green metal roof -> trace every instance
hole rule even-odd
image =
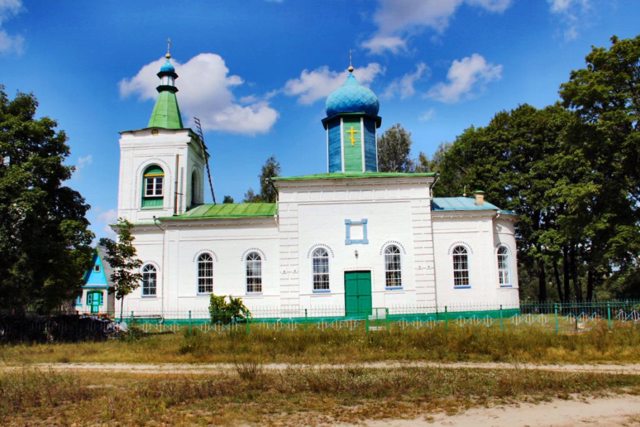
[[[434,197],[432,200],[432,211],[481,211],[488,210],[501,211],[498,207],[486,201],[480,205],[475,204],[475,198],[465,197]]]
[[[234,219],[264,217],[274,217],[277,211],[277,205],[274,203],[240,203],[238,204],[205,204],[194,208],[180,215],[160,218],[161,221],[172,220],[190,220],[213,219]]]
[[[155,127],[169,129],[183,129],[183,124],[176,96],[173,92],[166,90],[162,90],[159,94],[151,116],[148,125],[149,128]]]
[[[388,178],[413,177],[434,177],[438,174],[432,172],[426,173],[411,173],[389,172],[348,172],[346,173],[328,173],[307,175],[291,177],[274,177],[272,181],[293,181],[316,180],[349,179]]]

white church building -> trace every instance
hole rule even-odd
[[[167,53],[167,60],[160,70],[159,94],[147,128],[121,132],[118,215],[133,223],[138,258],[143,261],[141,286],[124,298],[124,316],[170,319],[206,318],[211,294],[240,296],[255,318],[324,317],[360,317],[382,312],[389,315],[441,313],[445,311],[517,309],[519,304],[514,215],[486,202],[481,192],[472,197],[432,197],[438,176],[433,173],[378,173],[376,132],[381,125],[377,95],[357,82],[350,66],[347,81],[327,98],[324,141],[319,133],[318,143],[327,145],[327,172],[297,177],[279,177],[272,180],[278,194],[277,203],[204,204],[205,165],[208,155],[202,141],[192,130],[183,126],[176,96],[176,73]]]

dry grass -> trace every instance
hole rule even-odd
[[[332,422],[358,422],[368,419],[395,418],[411,418],[439,411],[452,413],[471,406],[524,401],[538,401],[557,397],[566,398],[576,393],[585,396],[621,390],[640,392],[640,377],[541,372],[524,370],[517,372],[427,368],[377,369],[356,368],[328,370],[303,369],[267,372],[252,364],[238,364],[236,372],[216,375],[158,377],[132,374],[98,376],[94,374],[60,374],[30,370],[0,373],[0,417],[5,425],[40,425],[99,424],[144,425],[230,424],[305,425]]]
[[[241,361],[299,363],[352,363],[388,360],[477,361],[572,363],[615,362],[640,362],[640,325],[628,324],[609,330],[604,322],[597,327],[579,334],[568,335],[534,327],[522,326],[504,331],[482,326],[459,326],[451,323],[447,330],[442,325],[417,329],[401,329],[397,327],[366,333],[362,329],[352,330],[331,329],[323,330],[310,326],[306,329],[288,330],[276,330],[254,325],[247,336],[243,327],[236,331],[202,333],[197,330],[177,334],[147,335],[139,339],[117,340],[99,343],[25,345],[0,346],[0,361],[11,364],[56,362],[60,363],[81,362],[164,363],[208,363]]]

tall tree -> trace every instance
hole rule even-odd
[[[118,236],[117,241],[107,238],[100,239],[100,244],[106,248],[106,260],[110,265],[112,269],[111,280],[115,286],[108,291],[115,294],[116,299],[120,300],[120,306],[121,320],[123,315],[123,305],[124,297],[139,287],[142,276],[139,270],[143,263],[136,257],[136,250],[133,244],[134,237],[131,233],[133,226],[127,219],[118,218],[117,231]]]
[[[413,163],[410,156],[412,142],[410,132],[406,131],[400,124],[395,124],[381,135],[378,141],[378,170],[381,172],[409,172],[413,171]]]
[[[93,234],[88,230],[89,221],[84,217],[89,207],[79,193],[64,185],[71,176],[74,168],[63,163],[70,153],[65,133],[57,129],[57,123],[48,117],[35,119],[38,104],[34,95],[19,93],[13,100],[9,99],[0,85],[0,309],[51,311],[78,293],[83,283],[83,276],[91,262]]]
[[[586,67],[571,72],[570,80],[562,85],[560,93],[565,106],[571,109],[579,120],[573,135],[573,144],[576,150],[588,153],[583,169],[589,170],[591,186],[583,194],[583,208],[588,217],[576,222],[575,227],[590,237],[587,248],[590,253],[587,270],[587,297],[592,296],[595,287],[599,285],[611,274],[618,277],[638,277],[635,273],[639,267],[640,243],[640,147],[640,36],[630,39],[621,40],[613,36],[610,48],[594,47],[586,58]]]
[[[263,202],[274,203],[277,199],[277,192],[271,180],[275,177],[279,176],[280,172],[280,165],[274,156],[270,156],[262,167],[259,177],[260,181],[260,198]]]

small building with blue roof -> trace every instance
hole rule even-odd
[[[75,309],[78,313],[87,314],[114,314],[115,305],[114,296],[109,291],[113,286],[111,279],[111,268],[105,257],[106,254],[104,246],[98,246],[94,251],[91,268],[86,272],[82,292],[75,300]]]
[[[276,203],[204,204],[204,169],[210,154],[197,134],[183,125],[176,95],[177,73],[168,56],[160,71],[159,95],[146,128],[121,132],[121,149],[118,215],[134,224],[135,246],[142,263],[140,287],[123,299],[126,316],[168,319],[207,318],[210,294],[240,296],[255,318],[359,318],[375,315],[398,315],[455,312],[475,313],[501,309],[519,309],[515,230],[517,216],[490,203],[480,190],[469,197],[432,197],[438,174],[380,172],[378,168],[378,131],[382,122],[379,99],[371,89],[358,83],[353,66],[346,70],[344,84],[327,97],[323,138],[319,133],[317,143],[326,145],[327,170],[321,173],[272,179],[278,194]],[[105,290],[105,278],[96,271],[89,275],[83,294]]]

